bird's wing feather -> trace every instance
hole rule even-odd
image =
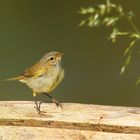
[[[3,80],[5,81],[9,81],[20,80],[24,78],[23,76],[16,76],[18,77],[14,77]]]
[[[39,63],[37,63],[28,68],[19,76],[6,79],[4,80],[6,81],[21,80],[25,79],[29,77],[37,77],[42,75],[47,71],[45,67],[43,67],[43,64]]]
[[[46,68],[42,65],[44,64],[42,64],[38,62],[38,63],[35,64],[25,70],[22,75],[25,77],[33,77],[33,76],[37,77],[45,73],[46,72]]]

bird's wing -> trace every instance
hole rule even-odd
[[[38,63],[35,64],[28,68],[19,76],[6,79],[4,80],[6,81],[21,80],[25,79],[29,77],[37,77],[43,75],[45,73],[47,73],[47,69],[44,67],[43,63],[38,62]]]
[[[46,68],[42,66],[44,65],[42,64],[38,62],[38,63],[35,64],[25,70],[22,74],[24,77],[33,77],[33,76],[37,77],[45,73],[46,72]]]

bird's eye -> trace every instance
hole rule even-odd
[[[54,60],[53,56],[52,58],[51,56],[50,60]]]

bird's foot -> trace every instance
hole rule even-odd
[[[39,110],[41,109],[36,107],[35,108],[37,111],[40,117],[46,116],[46,114],[47,112]]]
[[[47,112],[43,111],[38,111],[39,116],[42,117],[46,117],[48,115],[44,114]]]
[[[52,102],[56,104],[57,107],[59,107],[63,108],[61,104],[58,102],[60,101],[58,101],[54,98],[52,98]]]

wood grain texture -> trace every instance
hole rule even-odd
[[[57,107],[53,104],[47,103],[42,104],[41,109],[46,112],[46,116],[41,118],[38,114],[34,107],[34,102],[28,101],[0,101],[0,140],[5,139],[9,137],[17,139],[21,138],[28,137],[28,139],[33,139],[41,140],[46,138],[50,140],[53,139],[66,139],[71,140],[69,139],[75,140],[80,139],[91,139],[95,138],[101,140],[107,139],[107,140],[111,139],[115,140],[115,139],[119,140],[120,139],[127,140],[140,139],[140,107],[123,107],[115,106],[91,105],[85,104],[67,103],[63,103],[63,109]]]

